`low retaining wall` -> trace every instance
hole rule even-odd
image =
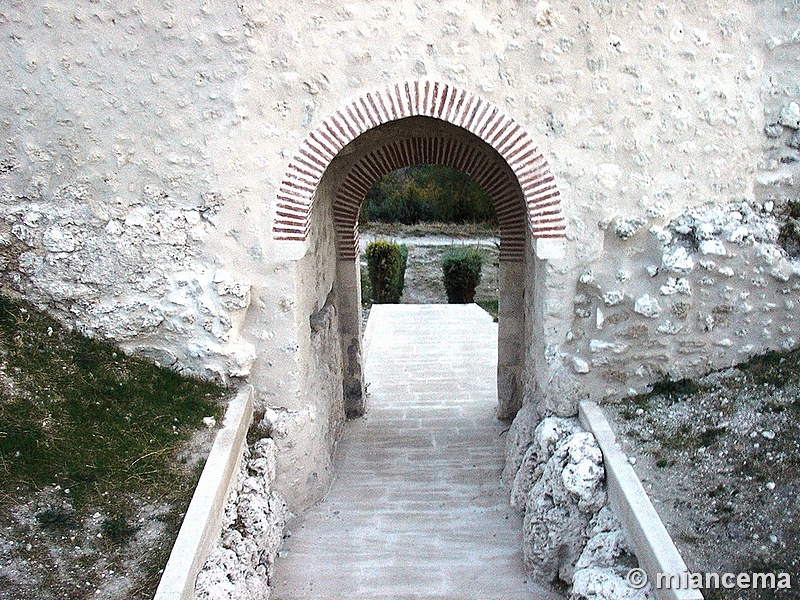
[[[579,418],[581,425],[595,436],[603,454],[606,477],[606,483],[610,501],[633,546],[641,567],[645,570],[651,583],[656,584],[656,573],[685,573],[688,569],[652,504],[640,481],[625,456],[617,446],[614,434],[600,407],[594,402],[584,401],[579,404]],[[654,595],[660,600],[702,600],[703,596],[699,590],[656,589],[653,584]]]
[[[224,506],[229,490],[237,475],[247,439],[247,433],[253,417],[253,387],[248,385],[243,388],[230,403],[227,409],[222,429],[218,432],[197,486],[153,600],[193,600],[195,596],[195,580],[206,559],[209,552],[220,536]]]

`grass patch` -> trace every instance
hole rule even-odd
[[[714,427],[708,427],[701,432],[698,437],[698,443],[699,447],[709,447],[715,444],[718,439],[727,431],[727,428],[723,426]]]
[[[753,357],[747,361],[738,365],[739,370],[743,371],[752,383],[759,385],[771,385],[777,388],[783,388],[788,384],[800,381],[800,350],[793,350],[789,352],[772,351]]]
[[[493,321],[497,323],[499,316],[499,304],[497,298],[492,300],[476,300],[476,303],[493,317]]]
[[[700,386],[694,381],[687,378],[683,378],[679,380],[673,380],[669,377],[665,377],[660,380],[655,382],[652,386],[652,390],[646,395],[653,396],[661,396],[673,400],[678,400],[694,394],[700,390]]]
[[[626,420],[634,420],[645,412],[649,411],[653,400],[657,398],[663,398],[671,402],[676,402],[698,393],[702,389],[695,381],[685,378],[678,380],[673,380],[666,375],[659,380],[653,383],[649,392],[626,398],[620,407],[619,412],[621,417]]]
[[[164,492],[170,495],[171,481],[168,475],[179,443],[200,426],[203,415],[222,416],[219,400],[227,391],[215,383],[183,376],[139,358],[127,356],[113,345],[92,339],[64,328],[53,319],[22,302],[0,297],[0,364],[4,366],[6,384],[0,390],[0,462],[4,471],[3,487],[22,485],[38,488],[52,483],[71,490],[72,501],[99,502],[103,492],[121,494],[145,484],[151,486],[162,476]]]
[[[75,531],[94,511],[103,515],[98,527],[111,545],[124,545],[140,526],[132,520],[136,509],[148,500],[173,506],[169,514],[160,518],[176,531],[200,474],[201,466],[188,467],[177,455],[207,415],[220,419],[223,412],[221,399],[231,391],[213,382],[185,376],[137,357],[128,356],[115,345],[89,338],[61,326],[57,321],[26,303],[0,296],[0,517],[20,502],[45,490],[58,490],[35,513],[36,522],[44,530]],[[163,544],[145,559],[150,562],[163,559]],[[145,567],[156,575],[164,562]]]
[[[657,434],[657,438],[663,447],[672,450],[682,450],[697,447],[697,440],[692,426],[685,423],[680,423],[674,431],[670,432],[662,432]]]

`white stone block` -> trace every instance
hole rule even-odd
[[[793,129],[800,129],[800,106],[797,102],[793,101],[782,108],[779,119],[780,124]]]
[[[658,302],[657,298],[652,297],[647,293],[636,300],[634,308],[635,312],[649,318],[654,318],[658,317],[662,310]]]
[[[619,290],[612,290],[602,295],[604,303],[608,306],[614,306],[620,304],[624,299],[624,293]]]
[[[68,231],[57,226],[53,226],[45,231],[42,239],[42,243],[47,250],[51,252],[73,252],[76,248],[76,242],[74,236]]]
[[[685,274],[691,273],[694,267],[694,261],[687,249],[681,246],[665,251],[662,257],[662,262],[667,269],[674,272]]]
[[[585,360],[577,356],[572,357],[573,368],[574,372],[580,374],[584,374],[590,372],[590,367],[589,363]]]
[[[723,243],[719,240],[705,240],[699,243],[699,248],[700,252],[704,255],[712,255],[725,256],[727,253]]]

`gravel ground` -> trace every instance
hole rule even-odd
[[[797,376],[797,352],[784,355],[773,354],[745,365],[708,374],[696,382],[687,381],[656,386],[656,392],[604,407],[622,445],[691,572],[741,573],[784,572],[791,575],[792,590],[722,590],[706,592],[706,598],[743,599],[800,598],[800,436],[797,431],[800,418],[800,387]]]

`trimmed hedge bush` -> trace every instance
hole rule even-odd
[[[480,251],[474,248],[462,249],[450,250],[443,258],[443,280],[449,303],[454,304],[462,304],[474,302],[476,288],[481,279],[482,255]]]
[[[366,253],[368,271],[372,292],[372,302],[377,303],[399,303],[404,289],[404,278],[407,262],[408,250],[406,246],[385,240],[376,240],[367,244]]]

